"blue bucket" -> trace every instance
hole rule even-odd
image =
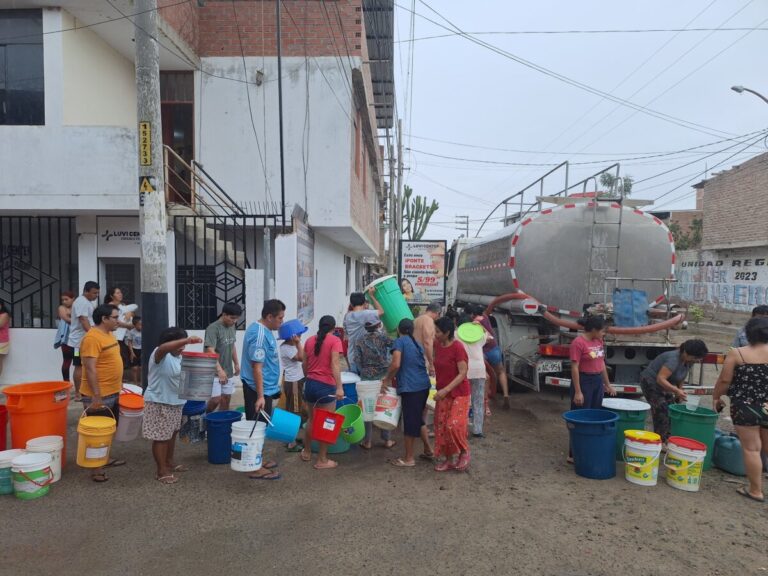
[[[207,414],[205,417],[207,425],[208,453],[208,461],[212,464],[229,464],[231,457],[231,424],[240,420],[243,415],[237,411],[221,411]]]
[[[189,416],[198,415],[204,413],[206,409],[207,403],[206,401],[194,401],[190,400],[185,403],[182,411],[182,415]]]
[[[301,416],[279,408],[275,408],[271,416],[266,429],[266,438],[272,440],[286,443],[290,443],[295,441],[299,431],[301,423]]]
[[[594,409],[579,409],[566,412],[562,415],[569,430],[571,447],[575,465],[575,471],[577,475],[592,479],[608,479],[614,477],[616,473],[616,462],[615,458],[616,442],[616,429],[619,415],[608,410]]]

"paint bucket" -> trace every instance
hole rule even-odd
[[[365,436],[365,427],[361,408],[355,404],[350,404],[337,409],[336,413],[344,416],[344,420],[342,426],[342,435],[345,441],[351,444],[355,444],[361,442]]]
[[[242,413],[236,411],[220,411],[207,414],[205,418],[207,425],[208,453],[208,461],[212,464],[226,464],[230,463],[231,444],[231,428],[232,424],[241,420]]]
[[[344,393],[344,398],[336,401],[336,408],[339,408],[343,406],[358,403],[358,397],[356,385],[361,379],[360,376],[352,372],[341,372],[341,376]]]
[[[356,383],[356,390],[358,398],[358,404],[362,410],[364,423],[374,421],[376,401],[381,387],[381,381],[361,381]]]
[[[380,394],[377,398],[373,425],[384,430],[393,430],[398,426],[401,410],[401,402],[400,398],[397,394],[395,388],[389,387],[385,394]]]
[[[41,437],[29,440],[26,445],[26,451],[29,453],[48,453],[51,457],[51,469],[53,473],[53,478],[52,482],[56,482],[61,479],[62,467],[62,462],[61,458],[64,445],[62,436],[53,436]]]
[[[403,319],[413,319],[413,315],[402,293],[396,275],[389,275],[378,279],[371,283],[365,288],[366,298],[370,299],[367,293],[370,288],[373,288],[376,299],[379,303],[384,311],[382,319],[385,328],[388,333],[396,332],[400,321]]]
[[[615,476],[616,460],[615,462],[616,426],[619,416],[609,410],[595,409],[579,409],[566,412],[562,415],[569,430],[576,475],[592,479],[608,479]]]
[[[50,489],[50,485],[53,481],[53,473],[51,467],[51,456],[47,453],[26,453],[13,459],[11,465],[14,493],[17,498],[24,500],[32,500],[46,495]]]
[[[644,401],[620,398],[603,398],[602,407],[616,413],[619,417],[617,424],[617,441],[616,460],[623,460],[623,453],[625,438],[624,432],[627,430],[644,430],[647,415],[650,410],[650,405]]]
[[[63,381],[49,381],[6,386],[2,389],[2,393],[7,397],[7,408],[9,413],[12,448],[24,449],[28,440],[38,437],[52,435],[60,435],[64,440],[65,446],[62,452],[62,464],[66,461],[67,412],[71,383]]]
[[[685,491],[695,492],[699,490],[704,461],[707,453],[707,446],[702,442],[684,437],[670,436],[667,443],[667,453],[663,464],[667,467],[666,481],[669,486]]]
[[[706,456],[703,469],[707,470],[711,468],[714,451],[715,429],[719,413],[709,409],[698,406],[695,411],[688,410],[684,404],[669,405],[669,414],[671,422],[671,435],[696,440],[706,445]]]
[[[78,437],[78,445],[76,463],[80,466],[86,468],[97,468],[105,466],[109,461],[109,455],[113,438],[116,431],[116,423],[114,418],[103,416],[86,416],[84,411],[77,425]]]
[[[13,459],[26,453],[25,450],[19,449],[10,449],[12,450],[0,451],[0,495],[5,495],[14,494],[11,468],[11,464]]]
[[[144,410],[144,397],[130,392],[120,394],[118,401],[120,413],[115,440],[121,442],[131,441],[137,438],[141,430]]]
[[[266,438],[270,440],[287,443],[295,442],[301,425],[301,418],[298,414],[278,408],[274,408],[271,417],[262,412],[264,419],[267,420],[266,429]]]
[[[218,355],[214,353],[182,352],[179,398],[187,400],[207,400],[211,398],[214,378],[216,377],[216,370]]]
[[[315,407],[313,410],[312,431],[312,438],[316,441],[331,445],[335,444],[341,432],[344,420],[344,416],[333,412]]]
[[[231,424],[231,439],[230,462],[231,469],[238,472],[252,472],[262,468],[262,453],[267,427],[266,422],[241,420]]]
[[[662,445],[660,435],[642,430],[626,430],[624,434],[625,438],[623,445],[623,459],[625,463],[625,479],[631,483],[643,486],[653,486],[657,485],[659,461]]]

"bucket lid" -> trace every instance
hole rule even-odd
[[[131,394],[131,393],[139,395],[143,395],[143,389],[139,386],[131,384],[123,383],[122,388],[120,394]]]
[[[12,450],[0,451],[0,466],[5,467],[10,466],[13,459],[24,454],[26,450],[20,449],[10,449]]]
[[[472,322],[468,322],[458,326],[457,333],[459,339],[466,343],[471,344],[478,342],[482,339],[484,332],[482,325]]]
[[[342,372],[341,374],[342,384],[355,384],[361,381],[360,376],[352,372]]]
[[[28,440],[26,444],[26,448],[28,451],[44,449],[55,449],[63,447],[63,440],[62,436],[56,435],[39,437]]]
[[[707,446],[703,443],[693,439],[676,436],[671,436],[668,440],[668,447],[671,448],[677,447],[689,450],[706,452]]]
[[[110,432],[116,429],[115,419],[104,416],[85,416],[79,420],[78,427],[78,432],[95,433],[100,434]]]
[[[45,467],[50,465],[52,461],[52,456],[48,453],[25,453],[13,459],[11,463],[12,468],[17,469],[36,469]]]
[[[632,441],[647,444],[661,444],[661,436],[655,433],[643,430],[625,430],[624,433],[625,438]]]
[[[183,358],[193,358],[218,359],[219,355],[215,353],[197,352],[189,352],[185,351],[181,354]]]
[[[622,398],[604,398],[601,406],[612,410],[627,411],[647,411],[651,409],[650,404],[642,401]]]
[[[120,407],[125,408],[129,410],[140,410],[144,408],[144,404],[145,402],[143,396],[138,395],[130,393],[126,394],[121,394],[118,401]]]

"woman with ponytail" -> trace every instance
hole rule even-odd
[[[401,399],[404,433],[405,457],[391,461],[391,464],[398,467],[415,467],[414,444],[416,439],[421,438],[424,445],[424,451],[420,457],[432,461],[433,454],[423,416],[430,389],[430,381],[426,365],[424,350],[414,337],[414,321],[409,319],[404,319],[399,322],[398,330],[399,338],[394,342],[390,367],[382,383],[382,393],[391,385],[396,376],[397,392]]]
[[[312,423],[315,409],[334,410],[336,401],[343,399],[344,394],[341,376],[340,362],[343,351],[342,341],[332,333],[337,324],[333,316],[323,316],[320,320],[317,335],[311,337],[306,341],[303,365],[305,377],[304,396],[308,412],[308,420],[305,432],[304,448],[301,453],[302,460],[307,462],[311,461]],[[328,444],[319,443],[318,460],[314,466],[316,470],[335,468],[339,464],[327,458]]]

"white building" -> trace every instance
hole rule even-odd
[[[385,206],[379,128],[391,126],[392,56],[392,1],[342,0],[333,3],[303,2],[287,4],[282,16],[285,205],[281,205],[274,2],[233,2],[160,2],[161,90],[168,210],[168,274],[170,322],[191,330],[204,329],[226,300],[244,303],[249,321],[258,318],[263,297],[265,259],[264,230],[269,227],[273,238],[267,282],[288,306],[288,317],[300,316],[314,328],[320,315],[331,314],[341,321],[351,291],[361,288],[383,257],[382,225]],[[59,378],[60,354],[52,348],[57,302],[62,291],[80,292],[85,281],[98,280],[104,293],[112,284],[121,287],[131,302],[140,298],[140,258],[136,90],[134,64],[132,1],[61,0],[54,8],[36,0],[0,0],[0,299],[12,306],[11,350],[0,384]],[[284,208],[288,228],[281,236]]]

